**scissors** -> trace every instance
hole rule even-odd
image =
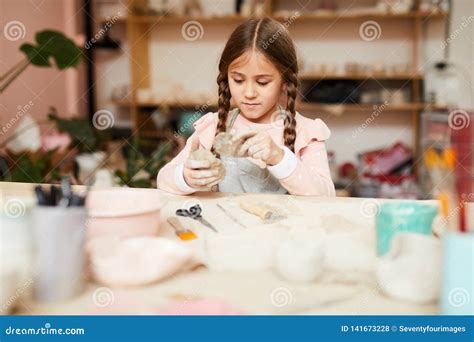
[[[202,217],[201,212],[202,214],[202,209],[199,204],[195,204],[197,205],[191,206],[188,211],[188,209],[179,209],[176,211],[176,215],[179,216],[188,217],[198,221],[212,230],[217,233],[218,232],[215,227],[214,227],[206,220]]]

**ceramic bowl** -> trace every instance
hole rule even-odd
[[[86,205],[88,209],[89,217],[87,221],[88,239],[99,237],[108,236],[123,238],[137,236],[152,236],[157,235],[160,227],[160,212],[163,202],[161,195],[156,190],[146,189],[115,188],[111,189],[95,190],[90,193],[87,200]]]

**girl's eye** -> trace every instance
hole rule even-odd
[[[264,86],[268,84],[270,82],[257,82],[259,85]]]
[[[234,79],[234,82],[238,84],[240,84],[244,81],[242,80],[238,80]]]

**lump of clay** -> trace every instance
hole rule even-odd
[[[93,278],[98,282],[105,285],[113,287],[140,286],[145,285],[165,279],[193,264],[193,252],[182,244],[176,242],[166,238],[154,237],[136,237],[132,238],[124,239],[97,238],[92,240],[87,246]]]
[[[224,132],[225,133],[220,133],[215,137],[213,147],[214,145],[214,150],[222,156],[227,157],[232,157],[237,156],[237,152],[239,147],[239,143],[237,142],[233,142],[233,134]]]
[[[199,149],[191,153],[191,159],[196,160],[203,160],[212,162],[216,160],[216,158],[214,154],[208,150],[204,149]]]

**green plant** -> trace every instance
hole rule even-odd
[[[162,143],[148,156],[142,151],[146,143],[137,139],[135,139],[128,150],[126,162],[126,170],[116,170],[114,174],[119,180],[119,184],[137,188],[147,188],[154,187],[154,181],[159,171],[166,163],[166,157],[172,147],[170,143]],[[142,171],[142,175],[138,172]]]
[[[71,147],[75,147],[82,153],[88,153],[105,148],[106,142],[109,138],[108,132],[106,130],[100,131],[94,128],[91,124],[88,119],[77,118],[63,119],[58,116],[57,111],[54,107],[50,107],[50,111],[48,115],[48,119],[56,124],[57,130],[60,132],[65,132],[69,134],[72,140]]]
[[[56,166],[53,166],[53,156],[56,150],[52,150],[36,157],[26,154],[21,155],[16,161],[15,167],[11,173],[5,177],[4,181],[32,183],[40,183],[44,182],[49,183],[60,180],[61,178],[59,171]]]
[[[52,30],[39,31],[35,36],[36,44],[25,43],[20,46],[20,51],[24,53],[26,58],[19,62],[0,76],[0,94],[30,65],[42,67],[50,67],[54,65],[60,70],[78,66],[84,55],[82,48],[75,45],[75,43],[60,32]],[[60,179],[58,167],[54,162],[56,150],[52,150],[45,153],[40,152],[23,154],[20,156],[12,155],[10,159],[14,161],[15,166],[11,172],[7,169],[6,158],[3,158],[1,180],[19,182],[49,182]],[[54,109],[49,119],[56,122],[58,130],[67,131],[73,138],[77,138],[80,147],[94,148],[98,145],[97,136],[90,132],[91,128],[87,120],[75,122],[58,118]],[[6,147],[7,143],[32,127],[27,127],[22,131],[16,132],[0,144],[0,148]],[[89,131],[85,127],[84,121],[89,127]],[[46,121],[37,124],[41,125],[47,123]],[[84,133],[84,140],[80,135]]]
[[[52,30],[46,30],[36,33],[35,37],[36,41],[36,45],[25,43],[20,46],[20,51],[26,55],[26,58],[15,65],[0,77],[0,94],[31,64],[41,67],[48,67],[52,66],[51,60],[54,60],[56,67],[60,70],[77,66],[83,58],[83,50],[79,47],[70,39],[65,36],[60,32]]]

